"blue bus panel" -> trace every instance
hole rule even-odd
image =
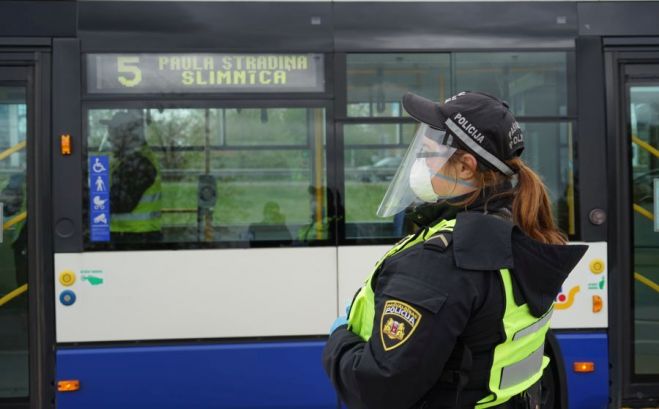
[[[62,348],[57,351],[56,381],[76,379],[80,381],[80,390],[73,392],[58,392],[56,400],[58,409],[150,408],[171,409],[231,408],[334,409],[338,407],[337,398],[321,366],[321,352],[325,342],[299,342],[185,345],[167,346]]]
[[[608,342],[607,333],[601,333],[556,333],[556,337],[560,345],[561,352],[565,366],[565,371],[568,393],[568,409],[607,409],[609,402],[609,375]],[[595,370],[590,373],[578,373],[573,370],[573,362],[594,362]]]

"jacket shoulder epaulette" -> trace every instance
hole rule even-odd
[[[441,230],[429,238],[424,242],[424,248],[426,248],[438,251],[443,252],[451,245],[452,241],[452,232],[448,230]]]

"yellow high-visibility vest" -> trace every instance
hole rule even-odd
[[[493,363],[491,368],[488,386],[490,393],[476,404],[477,409],[486,408],[502,404],[530,387],[540,379],[544,369],[549,363],[549,358],[544,355],[544,345],[546,332],[549,328],[553,307],[539,318],[532,315],[527,304],[517,305],[514,298],[511,275],[509,269],[500,269],[499,272],[505,292],[506,303],[503,321],[506,339],[495,347]],[[375,299],[372,284],[374,274],[385,260],[401,251],[423,242],[444,231],[452,232],[455,225],[455,220],[444,220],[429,228],[423,235],[411,235],[404,238],[380,259],[371,274],[354,299],[349,311],[348,329],[366,341],[372,336],[375,313]]]
[[[142,195],[136,207],[129,213],[116,213],[111,214],[110,227],[110,232],[131,233],[141,233],[159,231],[161,230],[161,217],[162,201],[161,180],[160,173],[153,154],[147,146],[143,146],[139,152],[149,160],[156,170],[156,177],[154,181]],[[113,162],[111,169],[115,167]]]

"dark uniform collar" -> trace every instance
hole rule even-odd
[[[520,305],[524,302],[528,304],[532,314],[538,317],[548,310],[568,275],[586,252],[588,246],[580,245],[544,244],[527,236],[509,220],[478,212],[462,212],[457,215],[452,239],[455,263],[457,267],[467,270],[493,271],[505,268],[510,269],[512,275],[516,302]]]
[[[456,266],[465,270],[495,271],[504,268],[511,269],[517,303],[528,302],[532,315],[539,316],[548,310],[566,277],[584,255],[588,246],[578,245],[556,245],[541,243],[525,235],[512,221],[512,186],[507,183],[484,190],[481,197],[467,207],[457,207],[451,204],[465,199],[467,195],[455,198],[448,201],[420,206],[412,210],[408,215],[418,226],[426,228],[443,220],[457,219],[452,235],[453,254]]]
[[[457,267],[470,270],[497,270],[501,268],[510,268],[514,266],[511,241],[512,231],[514,226],[512,222],[501,217],[496,217],[479,212],[468,211],[457,214],[453,237],[454,254]]]

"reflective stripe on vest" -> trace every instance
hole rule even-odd
[[[444,220],[422,232],[422,234],[415,234],[407,236],[400,241],[381,258],[376,264],[373,270],[366,281],[357,294],[350,308],[348,320],[349,329],[354,333],[360,336],[363,340],[368,341],[372,333],[375,312],[374,295],[372,287],[372,279],[374,274],[386,259],[394,255],[419,243],[426,241],[441,231],[452,231],[455,224],[455,220]]]
[[[152,164],[156,170],[156,177],[154,181],[142,195],[136,207],[129,213],[111,213],[110,228],[111,232],[124,233],[141,233],[152,232],[161,230],[161,211],[162,205],[161,180],[155,158],[148,146],[144,146],[140,149],[140,153]]]
[[[476,408],[485,408],[502,404],[527,389],[540,379],[543,371],[550,359],[544,356],[544,345],[545,335],[549,327],[552,309],[540,318],[536,318],[531,314],[527,304],[519,306],[515,303],[511,276],[508,269],[500,269],[500,276],[504,287],[506,304],[503,320],[506,338],[503,342],[495,347],[493,363],[490,371],[489,386],[490,394],[477,403]],[[371,274],[357,294],[350,308],[348,321],[350,330],[365,341],[369,340],[372,334],[375,311],[375,304],[372,281],[374,275],[386,259],[402,251],[431,238],[441,231],[452,231],[455,225],[455,220],[441,222],[430,228],[422,236],[411,235],[406,237],[397,244],[379,260]]]
[[[476,408],[480,409],[499,405],[529,388],[541,378],[544,368],[549,364],[549,358],[544,356],[544,348],[545,336],[550,324],[553,307],[540,318],[533,317],[527,304],[517,305],[514,298],[511,274],[508,269],[501,269],[500,274],[505,291],[506,303],[503,321],[506,338],[503,342],[495,347],[493,364],[490,370],[489,388],[491,393],[477,403]]]

